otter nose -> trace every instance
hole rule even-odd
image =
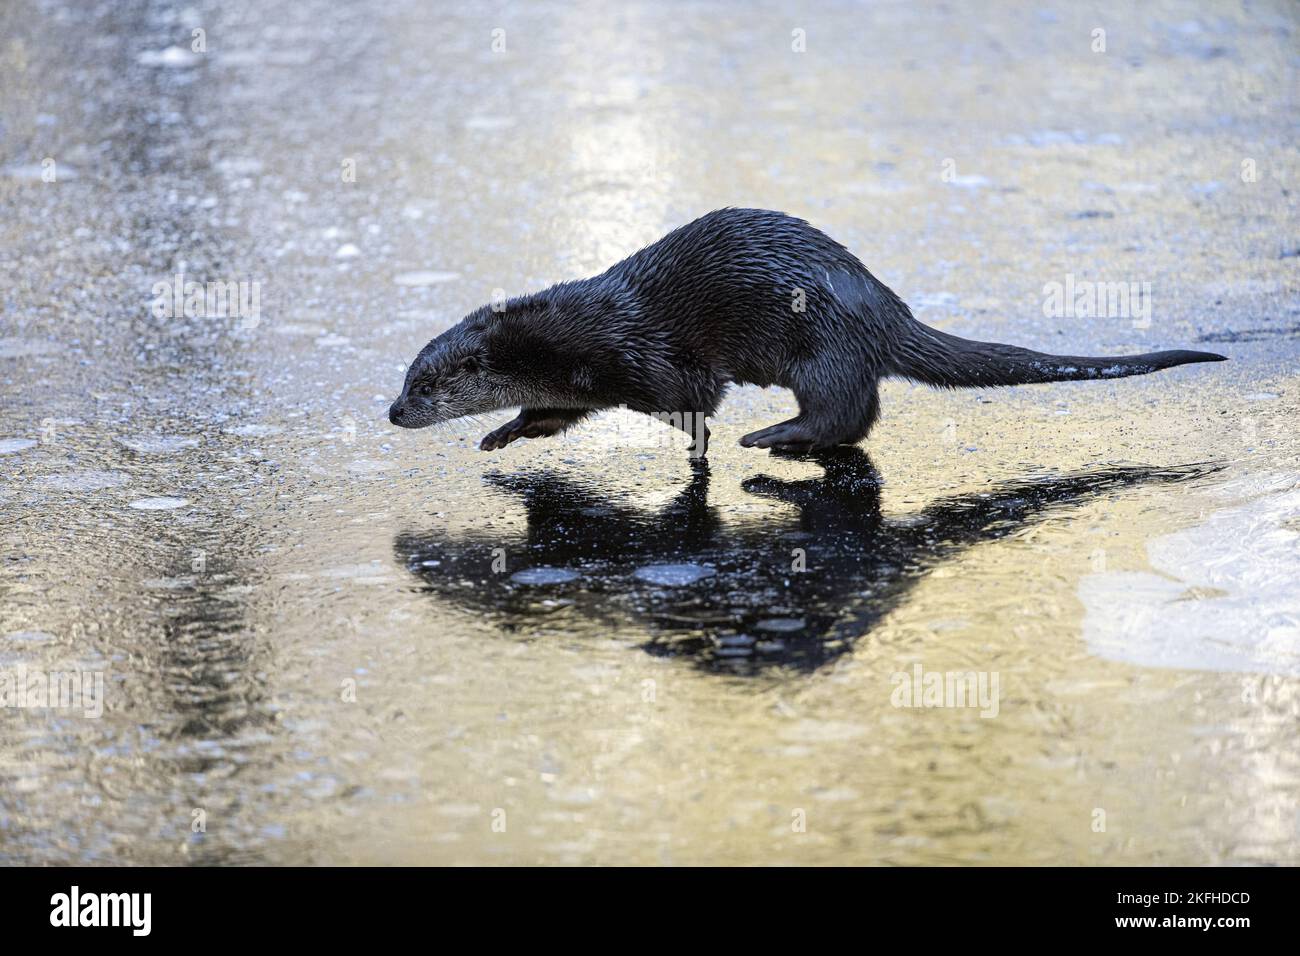
[[[404,407],[401,399],[399,397],[390,407],[388,415],[391,424],[398,425],[402,424],[400,420],[404,412]]]

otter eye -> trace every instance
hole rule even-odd
[[[426,383],[421,383],[415,387],[414,391],[417,396],[427,398],[433,394],[433,390],[432,386]]]
[[[479,368],[479,362],[476,356],[466,356],[461,362],[460,366],[463,371],[470,374],[476,373]]]

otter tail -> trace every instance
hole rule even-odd
[[[907,330],[890,360],[890,373],[932,386],[947,388],[1006,386],[1023,384],[1116,378],[1144,374],[1189,363],[1226,361],[1226,357],[1215,353],[1185,350],[1169,350],[1122,357],[1095,357],[1052,355],[1010,345],[972,341],[948,334],[909,319]]]

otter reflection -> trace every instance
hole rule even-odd
[[[847,446],[807,456],[825,469],[822,478],[790,481],[760,476],[743,481],[744,491],[792,504],[798,513],[738,515],[724,523],[707,499],[709,469],[700,462],[689,485],[663,508],[652,512],[614,501],[572,479],[551,473],[488,476],[492,486],[518,496],[527,510],[527,532],[514,536],[491,532],[399,534],[395,554],[435,598],[486,616],[525,639],[547,629],[600,636],[629,626],[645,634],[644,648],[651,653],[685,656],[706,667],[747,673],[775,664],[810,670],[849,650],[852,641],[868,632],[928,570],[965,548],[1014,533],[1050,512],[1120,487],[1146,482],[1187,480],[1214,470],[1199,466],[1162,469],[1125,467],[1005,484],[982,493],[941,499],[920,513],[886,519],[880,512],[880,478],[864,451]]]

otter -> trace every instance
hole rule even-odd
[[[1173,349],[1122,357],[1056,356],[1010,345],[967,340],[916,322],[906,304],[870,272],[849,250],[803,220],[779,212],[730,208],[711,212],[675,230],[593,278],[560,283],[540,292],[478,309],[426,345],[408,368],[402,391],[388,412],[391,423],[411,429],[518,405],[519,415],[481,439],[482,450],[497,450],[519,439],[556,435],[598,410],[623,407],[661,418],[692,436],[691,456],[705,455],[710,434],[705,424],[731,383],[789,387],[798,401],[798,416],[742,436],[741,446],[805,453],[859,442],[867,436],[879,416],[878,382],[891,375],[941,388],[983,387],[1126,377],[1191,363],[1225,361],[1221,354]]]

